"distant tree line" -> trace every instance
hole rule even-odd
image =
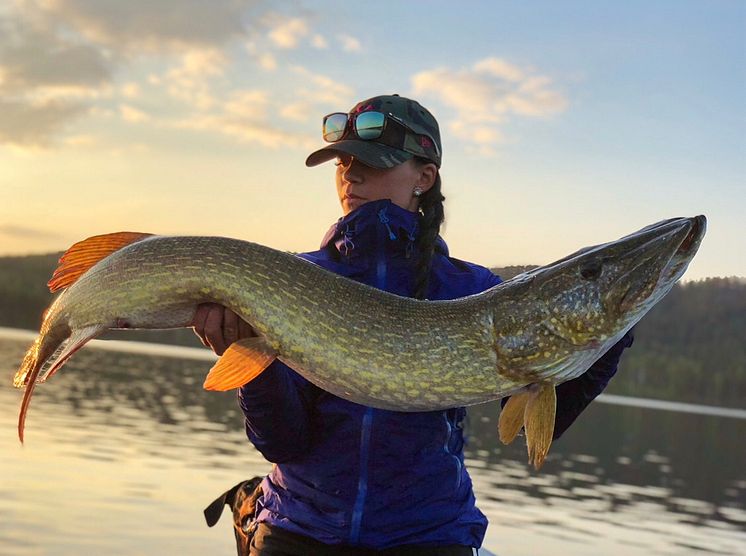
[[[634,346],[626,351],[617,374],[606,392],[672,400],[740,407],[746,406],[746,278],[711,278],[705,280],[678,285],[636,326]],[[38,330],[43,312],[53,300],[45,285],[56,265],[59,254],[22,257],[0,257],[0,326]],[[188,345],[200,345],[191,331],[149,332],[128,331],[115,334],[118,339],[131,339]],[[492,269],[506,280],[534,266],[513,266]]]

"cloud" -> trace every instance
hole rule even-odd
[[[534,74],[530,68],[521,68],[502,59],[490,57],[478,61],[468,68],[454,69],[443,67],[420,72],[412,77],[413,94],[419,98],[431,98],[439,101],[456,112],[456,117],[447,124],[453,135],[466,142],[472,152],[489,153],[495,145],[505,139],[499,126],[510,118],[521,117],[545,117],[564,111],[569,103],[562,94],[554,89],[550,78]]]
[[[265,147],[274,148],[313,148],[317,143],[310,137],[286,131],[265,122],[235,119],[223,114],[217,115],[197,115],[183,120],[175,124],[177,128],[220,133],[241,142],[257,143]]]
[[[78,103],[68,103],[57,101],[49,101],[39,104],[4,99],[0,98],[0,144],[7,143],[22,146],[47,146],[53,136],[63,129],[73,119],[86,111],[86,106]]]
[[[269,111],[269,94],[265,91],[251,89],[233,92],[224,104],[224,114],[240,119],[257,121],[263,119]]]
[[[210,83],[212,78],[223,75],[228,62],[226,55],[220,50],[213,48],[206,49],[195,49],[188,51],[181,56],[180,63],[168,71],[160,83],[166,83],[168,92],[171,96],[200,109],[206,109],[216,103],[210,89]]]
[[[516,66],[498,58],[490,57],[473,64],[473,70],[479,73],[495,77],[504,79],[508,81],[516,82],[524,80],[525,72]]]
[[[358,39],[349,35],[343,34],[337,35],[337,37],[341,44],[344,51],[351,52],[360,52],[362,49],[361,44]]]
[[[266,91],[249,89],[234,92],[226,99],[217,104],[212,111],[193,114],[178,121],[167,124],[177,128],[218,133],[240,142],[255,143],[271,148],[312,148],[316,142],[305,131],[287,131],[272,121],[271,116],[281,103],[272,98]]]
[[[39,5],[39,11],[45,16],[64,22],[94,43],[133,51],[171,49],[185,45],[198,46],[212,46],[225,44],[231,40],[246,35],[248,27],[258,25],[258,20],[248,20],[248,13],[262,3],[256,0],[159,0],[155,2],[148,0],[48,0]]]
[[[33,21],[18,17],[11,17],[7,12],[0,17],[0,36],[4,37],[0,43],[0,144],[11,144],[23,146],[48,146],[53,136],[65,128],[67,123],[85,113],[91,103],[109,84],[112,78],[111,61],[102,50]]]
[[[126,98],[130,98],[131,99],[139,97],[141,92],[141,88],[139,84],[135,82],[131,82],[123,85],[120,89],[121,94]]]
[[[323,36],[319,34],[315,34],[311,39],[311,43],[314,48],[321,49],[328,49],[328,42]]]
[[[249,41],[244,44],[246,52],[251,56],[262,69],[269,71],[274,71],[279,66],[276,58],[272,52],[262,49],[266,47],[266,43],[261,43],[261,48],[256,41]]]
[[[64,144],[71,147],[91,147],[96,145],[97,141],[95,137],[89,134],[81,134],[79,135],[73,135],[69,136],[64,139]]]
[[[285,119],[298,122],[304,122],[308,121],[311,114],[318,117],[318,114],[311,102],[305,101],[298,102],[295,102],[284,105],[280,110],[280,115]]]
[[[298,48],[303,44],[307,44],[316,49],[322,50],[330,48],[329,39],[321,33],[314,32],[307,20],[299,17],[287,18],[277,14],[271,14],[265,18],[265,23],[269,28],[266,44],[285,50]],[[357,38],[347,34],[337,34],[334,38],[345,52],[358,52],[362,51],[361,43]],[[256,57],[259,53],[259,49],[256,43],[252,42],[249,47],[250,53]],[[265,44],[261,45],[266,48]]]
[[[360,50],[360,42],[348,35],[324,35],[314,31],[306,17],[287,17],[265,11],[269,5],[265,0],[129,0],[15,0],[0,13],[0,143],[30,146],[72,145],[90,143],[94,138],[72,129],[73,136],[64,136],[73,121],[83,116],[114,122],[146,123],[156,126],[208,130],[243,141],[252,141],[268,146],[307,146],[316,140],[296,124],[334,109],[345,109],[352,103],[354,90],[336,80],[295,67],[288,68],[297,75],[298,88],[277,98],[248,89],[230,94],[232,75],[227,74],[237,45],[242,43],[261,68],[276,71],[287,50],[301,47],[323,49],[341,43],[346,51]],[[157,111],[158,103],[143,104],[144,96],[160,92],[168,96],[168,110]],[[142,82],[128,76],[118,81],[120,70],[130,68],[135,72],[147,68]]]
[[[150,118],[147,114],[140,110],[129,105],[123,105],[125,104],[119,106],[119,111],[122,118],[124,120],[131,123],[140,123],[145,122],[150,120]]]
[[[116,91],[113,86],[118,70],[141,55],[156,53],[181,56],[181,65],[170,75],[169,92],[185,101],[204,107],[212,102],[206,78],[220,75],[225,61],[215,54],[236,38],[247,38],[252,31],[266,28],[262,18],[248,16],[263,7],[264,0],[160,0],[156,2],[141,0],[16,0],[0,10],[0,101],[5,110],[0,116],[0,143],[50,145],[68,123],[84,114],[97,114],[97,101],[119,93],[128,99],[139,95],[138,85],[131,83]],[[122,116],[133,117],[133,113],[124,111]],[[212,53],[205,58],[196,53]]]
[[[94,88],[110,82],[112,75],[111,60],[102,50],[94,46],[65,37],[51,29],[36,28],[31,24],[22,20],[0,19],[0,33],[3,37],[0,47],[0,67],[2,74],[0,89],[5,94],[22,92],[35,88],[59,86],[87,88]]]
[[[270,53],[263,53],[258,56],[257,60],[260,66],[261,67],[266,70],[271,71],[275,70],[277,67],[277,62],[275,57]]]
[[[342,109],[339,107],[350,105],[354,97],[354,90],[340,81],[321,74],[316,74],[305,68],[300,66],[292,66],[291,71],[303,78],[304,85],[298,88],[295,92],[296,97],[301,98],[320,106],[329,106],[335,109]]]
[[[277,46],[284,49],[291,49],[297,47],[300,40],[309,34],[309,30],[307,22],[300,18],[293,18],[282,21],[271,30],[268,35],[271,41]]]

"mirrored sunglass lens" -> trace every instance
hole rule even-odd
[[[323,125],[323,137],[326,142],[334,142],[340,140],[344,134],[347,122],[347,114],[341,113],[328,115],[324,120]]]
[[[355,129],[358,136],[362,139],[374,139],[380,137],[383,130],[385,115],[379,112],[365,112],[358,114],[358,115],[355,121]]]

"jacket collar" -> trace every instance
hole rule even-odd
[[[328,231],[321,242],[321,249],[333,249],[343,256],[348,257],[362,256],[383,250],[391,254],[409,258],[412,254],[419,229],[419,215],[404,209],[386,199],[366,203],[338,220]],[[442,238],[438,237],[437,250],[447,255],[447,247]]]

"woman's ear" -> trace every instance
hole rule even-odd
[[[436,165],[432,163],[426,163],[419,167],[419,176],[417,184],[423,193],[429,190],[434,184],[438,173],[438,169]]]

